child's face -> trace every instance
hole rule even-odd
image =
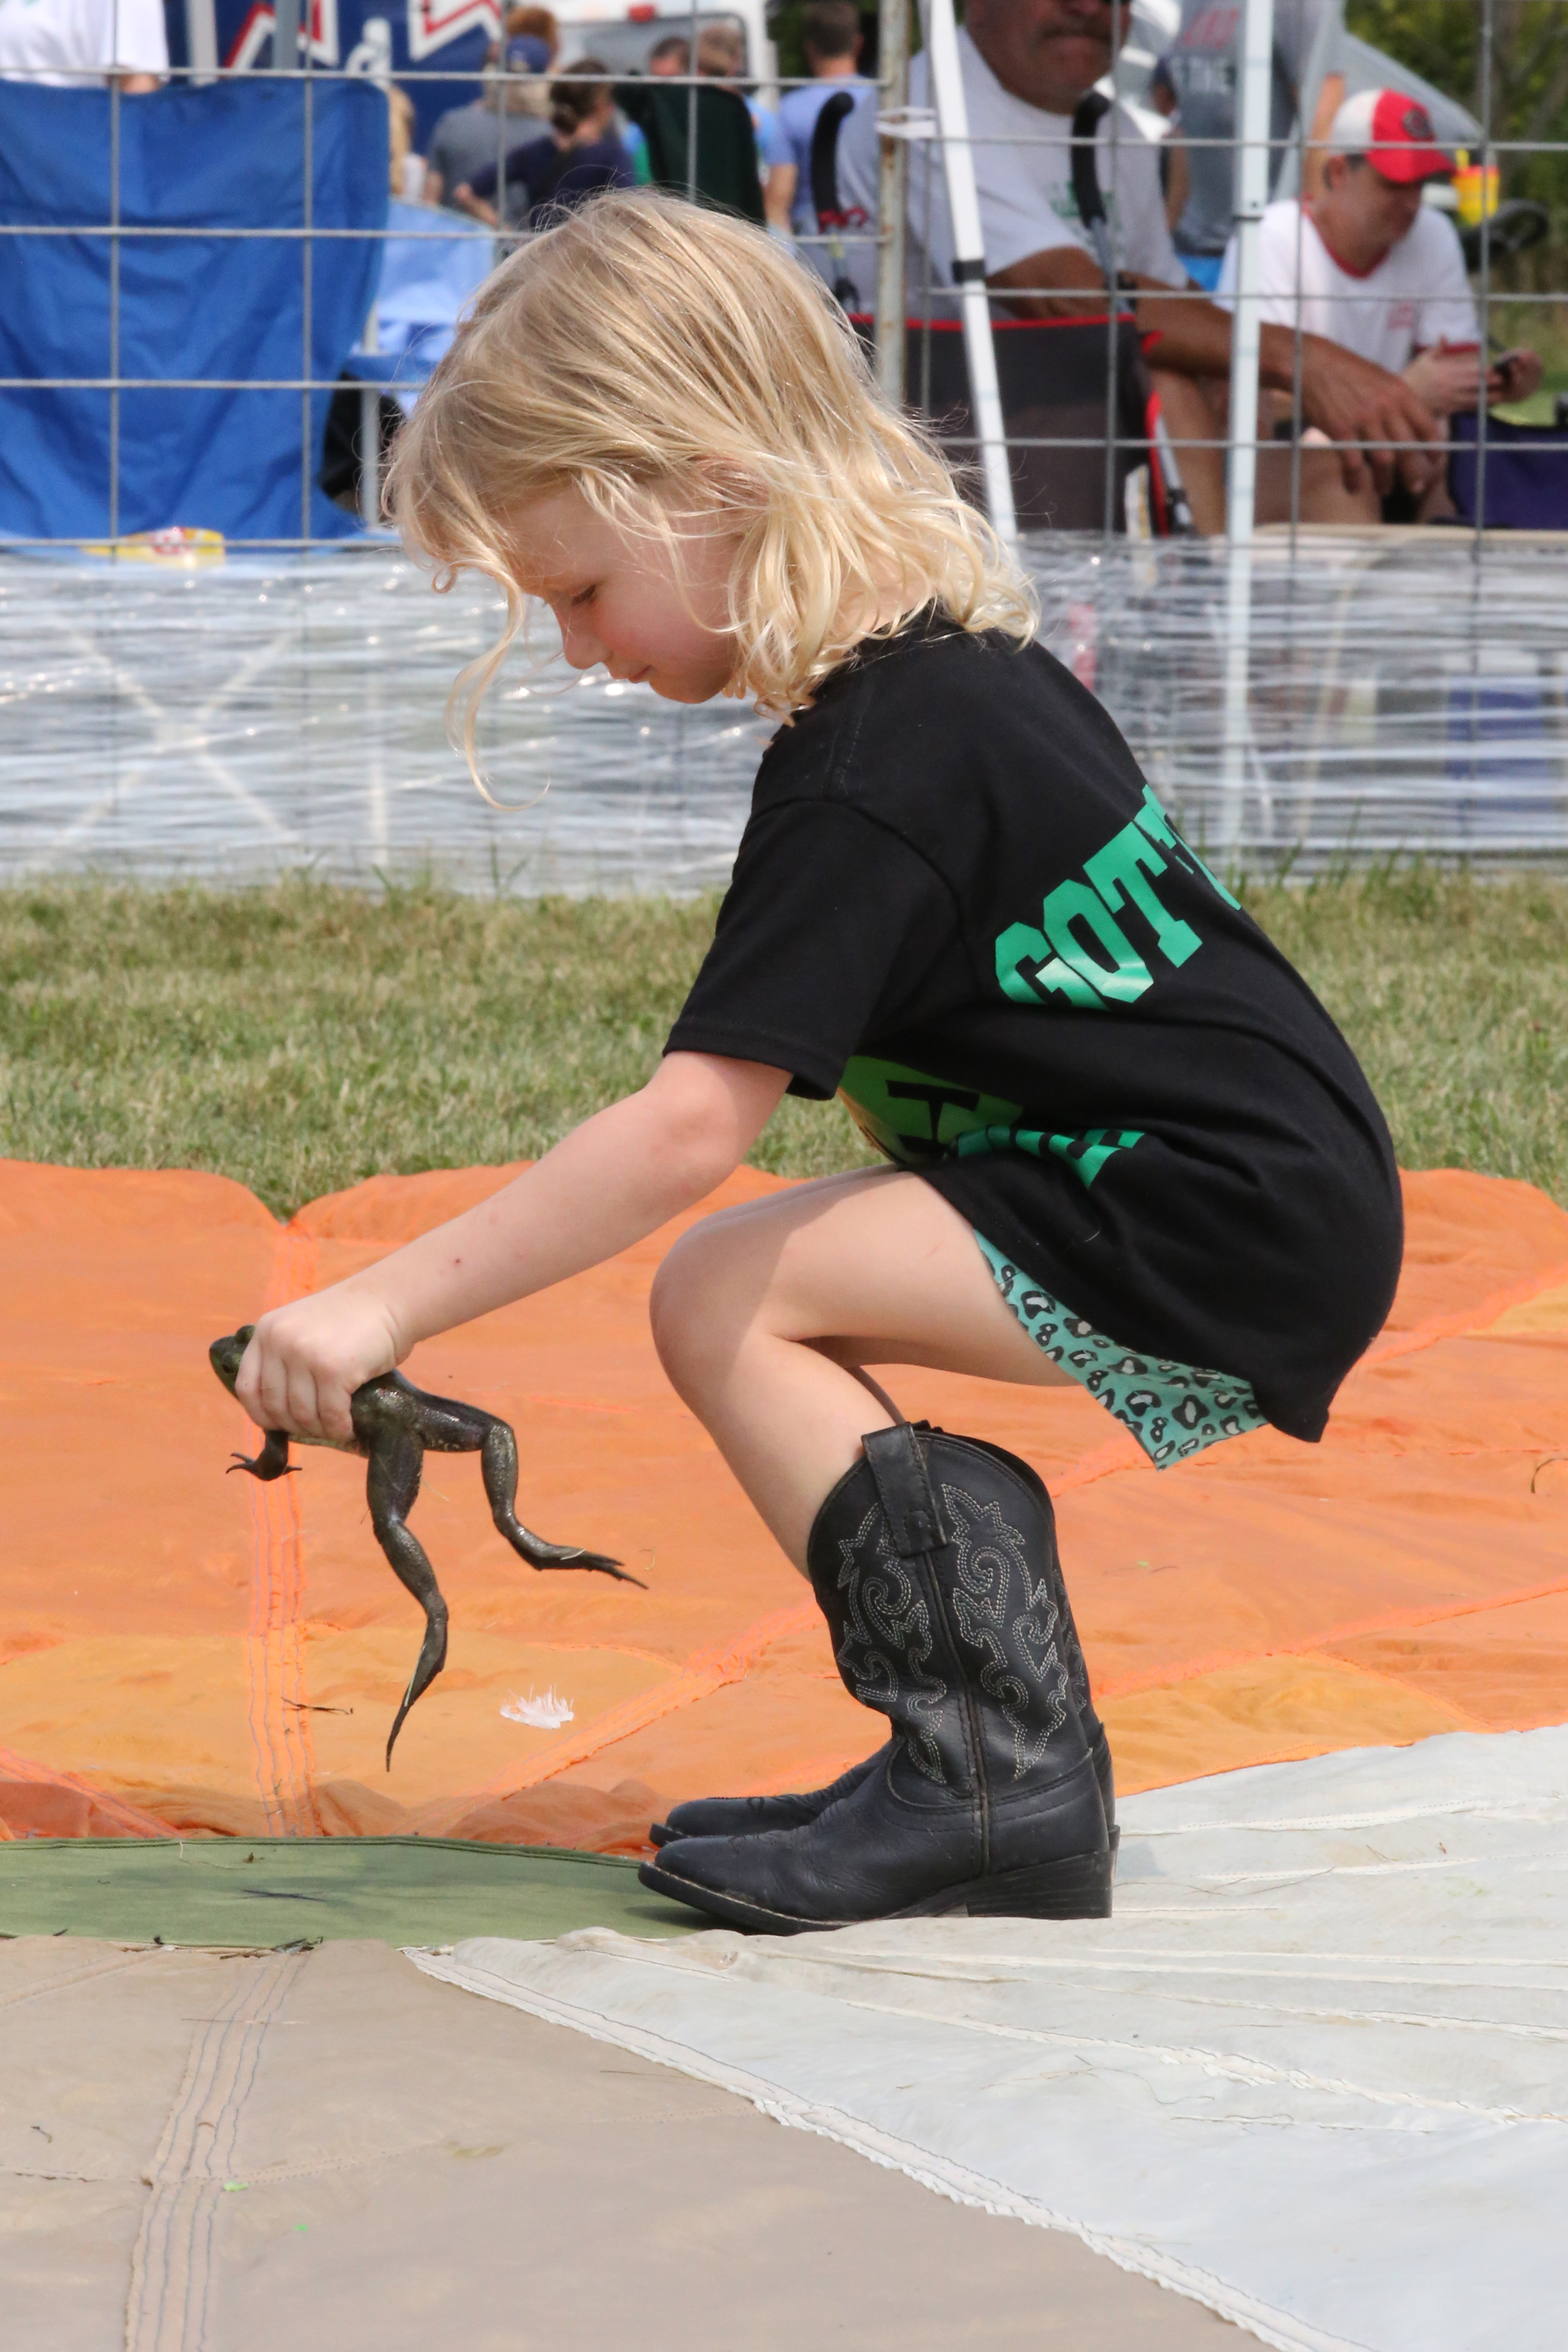
[[[627,536],[596,516],[578,491],[573,488],[529,505],[517,529],[520,586],[549,604],[560,626],[565,659],[579,671],[602,664],[615,678],[647,684],[661,698],[680,703],[701,703],[722,692],[734,667],[735,646],[728,618],[727,588],[735,545],[733,532],[685,515],[678,520],[683,558],[679,576],[668,550],[655,537]]]

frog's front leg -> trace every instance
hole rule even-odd
[[[492,1417],[481,1448],[481,1472],[495,1527],[533,1569],[596,1571],[647,1588],[613,1559],[574,1547],[553,1545],[527,1528],[516,1517],[515,1501],[519,1467],[515,1435],[510,1424]]]
[[[243,1469],[260,1481],[268,1482],[288,1475],[297,1475],[299,1466],[289,1463],[289,1434],[281,1429],[265,1432],[264,1444],[256,1457],[247,1457],[237,1452],[232,1457],[228,1475],[236,1469]]]
[[[405,1521],[420,1490],[424,1448],[421,1439],[405,1429],[389,1425],[377,1431],[369,1443],[367,1500],[375,1534],[395,1575],[426,1611],[426,1632],[412,1676],[390,1731],[386,1749],[387,1769],[397,1736],[408,1713],[445,1664],[447,1636],[447,1610],[426,1554]]]

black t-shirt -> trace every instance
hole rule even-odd
[[[1121,1345],[1247,1380],[1270,1422],[1303,1440],[1320,1437],[1334,1391],[1386,1318],[1400,1266],[1403,1214],[1393,1149],[1376,1102],[1348,1045],[1299,975],[1170,824],[1109,715],[1047,651],[926,618],[845,664],[765,753],[715,940],[666,1047],[757,1061],[792,1072],[792,1093],[824,1099],[838,1089],[872,1140],[931,1183],[1023,1271]]]

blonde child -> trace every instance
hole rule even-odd
[[[891,1730],[886,1746],[832,1789],[794,1798],[697,1801],[658,1825],[647,1882],[722,1920],[782,1931],[949,1910],[1064,1917],[1109,1912],[1115,1836],[1112,1772],[1060,1574],[1048,1496],[1030,1467],[997,1448],[902,1421],[868,1368],[917,1364],[1022,1383],[1083,1382],[1163,1466],[1267,1421],[1309,1443],[1390,1304],[1402,1249],[1398,1181],[1384,1122],[1353,1056],[1302,982],[1170,825],[1105,711],[1038,646],[1029,587],[920,437],[878,397],[855,340],[819,286],[760,231],[664,197],[608,195],[510,258],[490,279],[397,445],[392,492],[405,539],[447,579],[467,567],[493,579],[508,602],[506,636],[469,677],[469,716],[535,596],[552,609],[567,658],[685,702],[746,694],[784,721],[765,756],[715,940],[657,1070],[642,1091],[595,1114],[499,1194],[368,1270],[260,1321],[238,1394],[260,1426],[345,1436],[351,1391],[434,1334],[602,1262],[703,1198],[742,1161],[784,1094],[843,1097],[891,1164],[795,1187],[699,1223],[667,1256],[652,1293],[652,1329],[665,1369],[821,1603],[845,1683]]]

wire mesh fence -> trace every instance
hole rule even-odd
[[[515,683],[495,751],[500,797],[529,808],[489,809],[444,740],[440,709],[452,673],[487,640],[486,592],[472,587],[439,607],[377,529],[384,440],[444,348],[467,291],[532,227],[507,199],[518,95],[537,92],[537,74],[397,65],[372,28],[343,60],[320,0],[304,26],[278,0],[269,72],[254,8],[227,63],[195,39],[152,102],[120,85],[68,97],[78,152],[54,207],[26,176],[26,78],[0,83],[15,137],[0,142],[0,271],[14,287],[0,324],[0,867],[247,876],[303,862],[342,876],[432,866],[470,888],[699,887],[724,877],[764,730],[734,710],[677,712],[604,678]],[[1192,131],[1162,150],[1150,102],[1161,41],[1185,22],[1175,0],[1135,0],[1099,122],[985,114],[952,135],[918,57],[907,83],[895,38],[813,156],[795,213],[799,248],[875,341],[880,379],[931,419],[961,466],[981,452],[962,331],[948,165],[956,148],[973,168],[983,228],[1018,185],[1081,194],[1086,146],[1105,203],[1100,274],[1077,232],[1049,234],[1067,272],[998,267],[988,288],[1008,470],[1054,644],[1110,707],[1164,796],[1214,848],[1252,864],[1412,853],[1489,859],[1568,856],[1561,604],[1568,502],[1568,427],[1521,428],[1481,395],[1441,452],[1386,415],[1379,436],[1331,398],[1300,284],[1310,212],[1297,206],[1297,299],[1274,343],[1254,438],[1261,523],[1240,613],[1222,553],[1226,468],[1244,439],[1201,355],[1219,329],[1208,289],[1139,268],[1139,204],[1152,187],[1168,228],[1161,155],[1236,157],[1237,141]],[[1557,222],[1526,270],[1510,250],[1510,172],[1568,154],[1568,142],[1501,137],[1493,118],[1495,0],[1477,0],[1477,89],[1436,127],[1465,155],[1458,195],[1480,362],[1531,322],[1568,396],[1568,292],[1554,284]],[[661,99],[686,187],[702,194],[708,101],[749,105],[767,60],[741,49],[728,76],[691,70],[715,26],[748,37],[747,12],[700,9],[588,29],[623,104],[651,44],[685,40]],[[478,87],[495,121],[494,216],[388,197],[400,90],[425,120]],[[227,562],[188,573],[128,562],[132,533],[219,521],[200,504],[215,472],[260,487],[221,520]],[[1268,143],[1277,193],[1308,188],[1329,146],[1305,86],[1289,128]],[[1313,493],[1376,436],[1390,494],[1323,528]],[[73,281],[85,291],[72,367],[42,363],[69,341],[26,331]],[[213,152],[175,187],[147,105]],[[1401,456],[1434,472],[1433,496],[1398,486]],[[1525,481],[1510,515],[1535,530],[1495,527],[1503,485]],[[32,284],[22,264],[49,247],[59,266]],[[184,482],[178,512],[149,503]]]

